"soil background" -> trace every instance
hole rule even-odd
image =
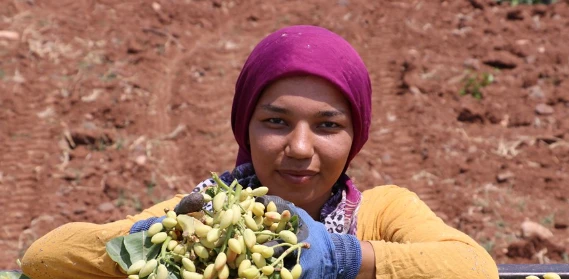
[[[0,209],[2,216],[0,235],[0,269],[16,268],[16,261],[33,241],[63,223],[80,221],[103,223],[118,220],[180,192],[188,192],[212,171],[221,172],[232,168],[237,148],[232,136],[229,119],[234,84],[241,67],[254,45],[270,32],[291,24],[315,24],[334,30],[354,45],[369,68],[373,89],[373,120],[369,142],[352,164],[349,172],[361,190],[384,184],[397,184],[416,192],[447,223],[471,235],[489,250],[498,263],[567,263],[569,259],[569,1],[557,1],[551,5],[512,5],[491,0],[425,1],[321,0],[284,1],[240,0],[185,0],[137,1],[86,0],[4,1],[0,1]],[[520,230],[527,219],[549,231],[539,236]]]

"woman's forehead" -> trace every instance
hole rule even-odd
[[[318,76],[312,75],[295,75],[281,78],[269,84],[264,91],[273,90],[289,90],[293,89],[297,92],[314,91],[329,91],[340,92],[342,91],[332,83],[326,79]]]
[[[345,96],[343,92],[333,84],[327,80],[314,75],[307,75],[303,76],[293,76],[280,79],[274,82],[264,90],[258,101],[266,101],[280,97],[286,96],[293,97],[299,97],[321,102],[333,104],[340,103],[345,106],[349,106],[349,101]]]

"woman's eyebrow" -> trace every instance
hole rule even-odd
[[[315,115],[316,117],[323,118],[331,117],[342,116],[346,114],[344,111],[340,110],[325,110],[321,111],[318,111]],[[276,113],[286,114],[290,114],[290,110],[282,107],[277,106],[270,104],[265,104],[260,106],[263,110]]]
[[[288,109],[281,107],[269,104],[263,104],[265,105],[261,105],[261,108],[266,111],[278,113],[284,114],[288,114],[290,112]]]
[[[316,114],[318,118],[319,117],[332,117],[341,116],[345,115],[345,112],[341,110],[328,110],[324,111],[320,111]]]

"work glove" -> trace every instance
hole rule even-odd
[[[358,275],[362,259],[361,247],[358,239],[353,235],[329,233],[323,224],[314,220],[307,212],[291,203],[276,196],[267,195],[256,199],[266,205],[272,201],[276,206],[279,213],[285,210],[289,210],[293,216],[298,216],[299,220],[299,225],[297,235],[298,242],[305,242],[310,244],[309,249],[302,249],[300,260],[303,272],[301,278],[348,279],[353,279]],[[275,249],[275,255],[284,251]],[[285,266],[290,267],[290,262],[285,261]],[[269,247],[272,243],[265,243]]]
[[[199,211],[203,205],[203,196],[199,193],[194,192],[187,195],[178,203],[174,209],[177,215],[190,213]],[[129,234],[137,233],[138,232],[148,230],[154,223],[158,223],[163,221],[162,220],[167,217],[165,215],[160,217],[153,217],[135,222],[131,228]],[[197,200],[201,200],[201,203],[195,201]]]

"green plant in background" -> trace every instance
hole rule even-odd
[[[518,201],[516,205],[517,205],[517,207],[520,212],[524,212],[526,208],[527,204],[526,206],[526,201],[522,199],[523,200]]]
[[[555,222],[555,213],[552,213],[546,216],[541,219],[541,224],[548,227],[553,227],[553,226]]]
[[[157,185],[156,179],[155,178],[153,174],[152,177],[150,180],[145,180],[144,183],[146,187],[147,191],[147,193],[150,197],[152,195],[154,190]]]
[[[516,6],[520,4],[530,4],[528,5],[537,4],[551,4],[555,3],[555,0],[496,0],[497,3],[509,3],[513,6]]]
[[[486,72],[480,73],[474,72],[472,73],[468,73],[463,80],[463,86],[459,91],[460,96],[469,95],[479,100],[483,98],[482,89],[487,86],[494,82],[494,76],[490,73]]]

